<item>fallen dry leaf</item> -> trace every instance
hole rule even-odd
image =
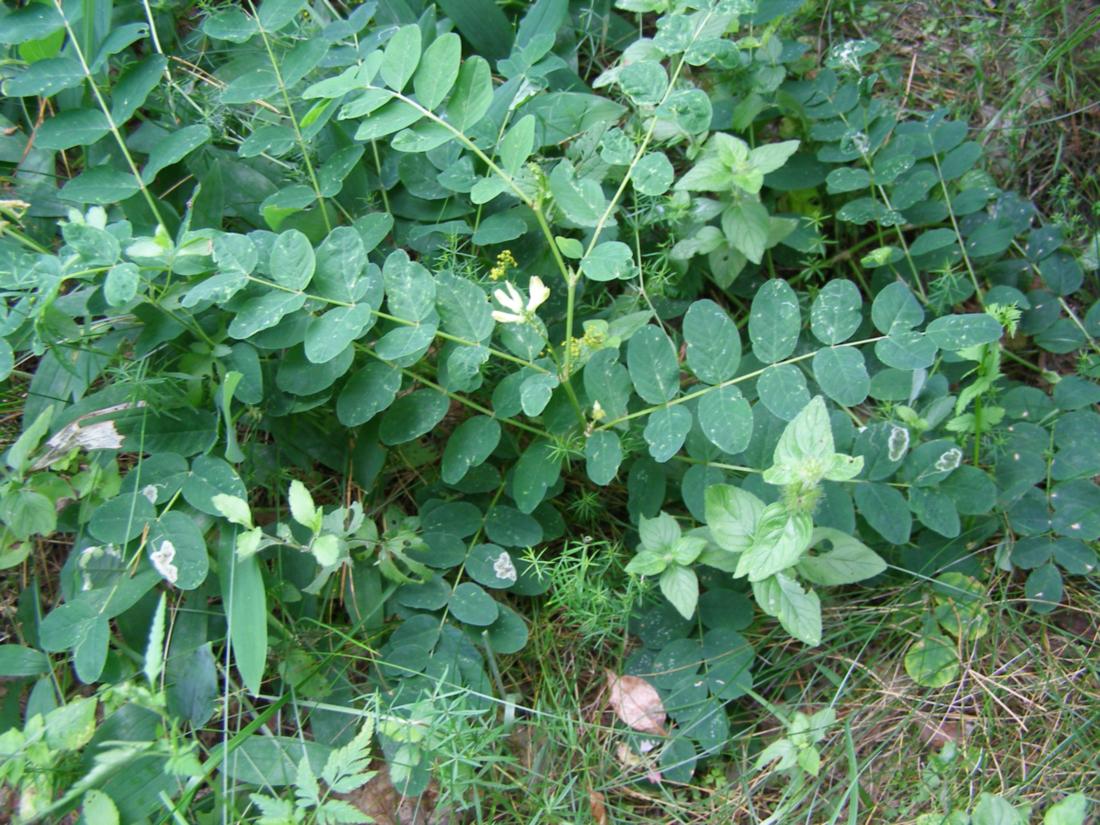
[[[636,731],[661,735],[665,734],[664,724],[667,717],[657,690],[642,678],[629,675],[618,676],[608,669],[606,673],[608,682],[610,706],[624,723]]]
[[[593,819],[597,825],[607,825],[608,821],[606,809],[604,803],[604,794],[590,789],[589,794],[590,809]]]

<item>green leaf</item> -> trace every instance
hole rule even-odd
[[[699,584],[695,573],[691,568],[678,564],[671,564],[660,574],[659,585],[662,592],[668,600],[685,619],[690,619],[694,614],[699,598]]]
[[[1088,812],[1089,804],[1087,797],[1082,793],[1078,792],[1069,795],[1046,810],[1043,821],[1043,825],[1083,825]]]
[[[580,266],[583,273],[590,279],[603,282],[619,279],[627,279],[633,277],[635,270],[633,255],[629,247],[624,243],[617,241],[607,241],[599,244],[588,253],[582,260]]]
[[[684,317],[683,324],[683,335],[687,345],[686,358],[688,365],[699,379],[710,384],[718,384],[728,380],[736,374],[741,358],[741,342],[736,326],[723,309],[711,300],[700,300],[692,303]]]
[[[393,252],[387,257],[383,269],[385,288],[390,313],[400,318],[411,321],[422,321],[435,309],[436,294],[436,284],[427,269],[417,262],[411,261],[404,250],[399,249]]]
[[[773,279],[764,284],[753,299],[748,327],[754,353],[758,359],[766,364],[777,362],[790,356],[796,347],[801,327],[801,316],[796,295],[788,283],[780,279]]]
[[[386,86],[395,91],[403,90],[420,62],[420,53],[421,41],[420,26],[414,22],[400,27],[389,40],[382,58],[382,66],[379,71]]]
[[[1062,601],[1064,589],[1062,576],[1057,567],[1052,564],[1047,563],[1031,571],[1025,583],[1025,594],[1029,600],[1029,607],[1032,612],[1043,614],[1052,612]]]
[[[616,477],[623,458],[623,453],[619,436],[614,432],[606,430],[596,432],[587,438],[585,446],[586,468],[589,479],[601,486],[607,486]]]
[[[765,175],[780,169],[797,150],[800,144],[799,140],[789,140],[782,142],[762,145],[754,148],[750,151],[748,161],[756,170]]]
[[[682,531],[677,521],[670,515],[662,511],[654,518],[641,517],[639,521],[639,535],[643,547],[647,550],[663,554],[669,552],[681,538]]]
[[[485,116],[493,100],[493,90],[490,67],[486,59],[475,55],[463,62],[451,96],[446,108],[448,121],[457,129],[466,132]]]
[[[876,296],[872,304],[871,314],[874,325],[881,333],[885,334],[912,329],[923,321],[924,312],[919,303],[905,284],[895,281],[882,289]]]
[[[431,431],[446,415],[450,402],[447,396],[433,389],[422,389],[401,397],[388,408],[383,416],[379,429],[380,441],[386,445],[395,445],[405,443],[420,437]]]
[[[212,516],[220,516],[221,512],[213,500],[215,495],[222,494],[247,500],[247,491],[245,485],[231,465],[219,458],[204,455],[197,457],[193,460],[190,473],[184,482],[182,488],[183,497],[189,504],[202,512]]]
[[[245,14],[243,10],[234,6],[223,6],[205,19],[201,28],[204,34],[214,39],[223,40],[236,43],[244,43],[254,35],[258,29],[255,20],[251,17]]]
[[[492,307],[485,292],[470,280],[442,272],[436,276],[436,306],[444,329],[451,334],[469,341],[481,342],[487,340],[493,331]],[[420,307],[410,306],[408,302],[401,302],[404,312],[418,312]],[[418,277],[413,277],[414,285],[425,283]],[[393,301],[391,292],[391,310]]]
[[[296,229],[290,229],[280,234],[272,246],[270,254],[272,279],[277,283],[289,289],[297,291],[304,290],[313,277],[316,267],[316,258],[313,248],[305,234]]]
[[[62,151],[78,146],[90,146],[109,133],[109,122],[99,109],[83,108],[63,111],[43,123],[37,134],[35,145],[40,148],[56,151]],[[10,17],[4,19],[6,24]]]
[[[933,340],[924,333],[907,330],[895,330],[887,338],[877,341],[875,345],[875,356],[887,366],[907,371],[927,368],[934,364],[937,348]]]
[[[500,440],[501,434],[500,424],[494,419],[487,416],[474,416],[457,427],[448,440],[442,457],[441,476],[445,483],[454,485],[461,481],[469,470],[484,463],[496,448]]]
[[[419,109],[402,100],[391,100],[360,124],[355,134],[355,140],[360,141],[375,140],[408,127],[420,120],[423,115]],[[388,93],[378,92],[380,96]]]
[[[723,232],[731,245],[753,263],[761,263],[764,252],[768,247],[771,224],[770,217],[766,209],[760,202],[746,199],[730,204],[722,213],[721,220]],[[785,285],[786,281],[778,281]]]
[[[855,484],[854,497],[857,507],[870,526],[889,542],[895,545],[901,545],[908,542],[912,524],[912,517],[905,499],[897,489],[881,483]]]
[[[499,612],[498,603],[479,585],[469,582],[463,582],[456,587],[451,596],[449,602],[450,613],[458,620],[466,624],[479,627],[484,627],[490,625],[498,618]]]
[[[515,466],[512,482],[512,495],[521,513],[531,513],[543,500],[549,488],[556,483],[560,474],[561,459],[548,441],[535,440],[521,455]]]
[[[842,406],[851,407],[862,403],[867,397],[870,390],[870,380],[862,353],[854,347],[830,347],[818,351],[813,358],[812,365],[815,378],[822,391],[831,399]]]
[[[657,196],[664,194],[672,186],[675,176],[674,168],[664,152],[649,152],[641,158],[633,168],[631,174],[631,180],[636,191],[644,195]]]
[[[660,102],[668,86],[668,76],[666,70],[658,61],[640,60],[621,67],[618,77],[618,83],[623,92],[637,105],[654,105]]]
[[[166,512],[152,525],[147,546],[147,552],[154,567],[169,583],[183,590],[192,590],[200,586],[208,576],[209,562],[207,548],[202,532],[193,518],[177,511]]]
[[[506,588],[516,584],[518,577],[515,561],[508,551],[494,544],[478,544],[471,548],[467,556],[465,569],[468,575],[483,586],[499,589]]]
[[[86,170],[63,186],[58,195],[63,200],[81,204],[111,205],[127,199],[139,191],[139,183],[131,173],[118,170],[108,166],[98,166]]]
[[[987,313],[971,313],[973,314],[953,315],[936,318],[927,325],[926,334],[941,350],[956,351],[983,344],[994,343],[1000,339],[1003,331],[1000,323]]]
[[[766,507],[754,532],[750,546],[741,555],[734,573],[735,578],[747,577],[752,582],[760,581],[795,565],[810,544],[812,533],[812,520],[803,513],[789,513],[782,504],[776,503]]]
[[[924,687],[935,688],[943,687],[953,682],[958,677],[959,661],[954,645],[945,637],[937,634],[927,636],[914,643],[906,654],[904,662],[906,672],[916,683]]]
[[[15,644],[1,644],[0,649],[0,676],[7,678],[25,678],[50,673],[50,665],[48,657],[41,651]]]
[[[881,557],[857,539],[841,531],[825,527],[814,528],[810,546],[815,546],[826,540],[832,545],[831,551],[818,555],[806,555],[798,562],[797,569],[802,577],[815,584],[827,586],[850,584],[874,577],[886,570],[886,563]]]
[[[413,79],[413,87],[418,102],[429,111],[439,106],[455,84],[459,72],[461,56],[461,42],[459,36],[453,33],[446,33],[435,39],[424,52]],[[389,58],[389,45],[382,67],[383,78],[386,79],[386,62]],[[418,36],[415,47],[418,52],[421,44]]]
[[[871,184],[871,174],[865,169],[850,167],[841,167],[831,171],[826,178],[826,189],[829,194],[835,194],[861,190],[869,188]]]
[[[748,448],[752,435],[754,418],[751,406],[735,385],[711,389],[699,400],[697,411],[700,428],[707,439],[721,450],[732,455],[738,454]]]
[[[817,295],[811,307],[811,331],[818,340],[827,345],[835,345],[845,341],[855,333],[862,321],[861,307],[862,300],[858,287],[849,280],[837,279],[828,282]]]
[[[511,49],[513,38],[511,23],[495,0],[436,0],[437,4],[455,24],[462,35],[473,47],[476,53],[495,59],[506,57]]]
[[[297,17],[304,4],[303,0],[264,0],[258,9],[257,18],[260,25],[266,32],[276,32],[285,27]]]
[[[791,420],[810,402],[810,396],[805,377],[801,370],[793,364],[779,364],[767,368],[757,380],[757,391],[764,406],[775,416],[784,420]]]
[[[675,350],[671,341],[661,329],[648,324],[631,337],[627,350],[627,360],[630,378],[639,397],[652,404],[663,404],[675,397],[679,389],[679,366]]]
[[[34,96],[49,97],[80,84],[84,79],[84,72],[79,62],[71,57],[55,57],[36,61],[14,76],[6,80],[3,85],[4,95],[10,97],[30,97]]]
[[[267,618],[266,595],[259,559],[254,555],[244,559],[237,559],[230,534],[223,534],[219,546],[219,580],[233,658],[245,687],[254,696],[260,693],[267,656]]]
[[[549,175],[550,190],[556,204],[568,220],[580,226],[587,227],[596,227],[607,206],[607,202],[599,183],[591,178],[578,178],[571,161],[562,159]]]
[[[710,534],[716,543],[725,550],[738,553],[746,551],[752,545],[752,538],[764,510],[764,503],[754,495],[731,485],[715,484],[707,488],[704,495],[706,520]]]
[[[318,531],[320,524],[320,514],[313,502],[311,494],[302,482],[296,479],[290,485],[288,496],[288,502],[292,518],[300,525],[314,532]]]
[[[798,582],[782,573],[778,573],[770,578],[752,583],[754,598],[765,613],[778,619],[781,625],[790,635],[811,646],[820,645],[822,629],[820,601],[813,589],[805,592]]]
[[[131,493],[119,495],[96,508],[88,525],[88,530],[98,541],[108,544],[123,545],[142,534],[146,528],[156,517],[155,509],[146,497],[139,492],[135,491]]]
[[[166,57],[160,54],[152,54],[127,70],[114,85],[111,95],[111,120],[116,124],[125,124],[145,102],[152,90],[164,80],[163,76],[167,63]]]
[[[140,271],[136,265],[129,262],[124,262],[111,267],[106,276],[103,289],[104,298],[111,307],[123,307],[135,298],[141,281]]]
[[[209,141],[212,135],[209,127],[204,124],[193,124],[169,133],[167,137],[157,143],[151,152],[141,174],[142,182],[148,185],[153,182],[158,172],[165,168],[178,162],[200,146]]]
[[[314,364],[325,364],[338,356],[347,349],[350,344],[359,339],[368,328],[373,325],[374,317],[370,307],[364,304],[358,304],[352,307],[336,307],[329,310],[319,317],[312,318],[305,333],[304,346],[305,357]]]
[[[539,522],[532,517],[506,505],[496,505],[486,514],[485,525],[486,534],[491,541],[506,547],[531,547],[541,543],[543,536],[543,530]]]
[[[650,454],[657,463],[664,463],[671,459],[681,448],[692,425],[692,416],[682,405],[662,407],[649,415],[643,435],[649,447]]]
[[[118,809],[110,797],[105,793],[96,789],[91,789],[83,795],[83,821],[90,823],[97,823],[97,825],[118,825],[120,821]]]
[[[15,357],[13,349],[7,339],[0,338],[0,381],[4,381],[10,375],[14,368]]]
[[[3,25],[0,29],[0,45],[17,45],[45,38],[64,27],[64,19],[55,7],[42,4],[32,4],[13,10],[2,18]]]
[[[534,148],[536,118],[532,115],[525,115],[512,126],[501,141],[499,151],[502,168],[510,175],[514,177],[519,171],[530,155]]]
[[[228,332],[231,337],[239,339],[246,339],[263,330],[276,326],[286,315],[299,309],[304,305],[306,298],[304,294],[296,294],[272,290],[258,297],[247,300],[238,310],[228,328]]]

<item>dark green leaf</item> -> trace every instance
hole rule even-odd
[[[752,342],[754,353],[759,360],[767,364],[782,360],[790,356],[796,347],[801,327],[801,316],[796,295],[787,282],[780,279],[774,279],[765,283],[758,291],[753,300],[749,323],[749,336]]]
[[[651,404],[662,404],[674,398],[679,389],[679,366],[675,350],[670,339],[659,327],[648,325],[631,337],[627,350],[627,361],[631,380],[639,396]]]

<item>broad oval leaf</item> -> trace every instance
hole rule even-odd
[[[627,361],[630,378],[639,396],[651,404],[663,404],[675,397],[679,389],[679,366],[675,350],[671,341],[661,329],[648,324],[632,336],[627,347]]]
[[[722,308],[708,299],[693,302],[684,317],[683,326],[683,335],[687,345],[686,357],[688,365],[699,379],[710,384],[719,384],[735,376],[741,357],[741,342],[737,327]]]
[[[790,356],[796,347],[801,327],[801,315],[796,294],[785,280],[773,279],[764,284],[753,299],[748,328],[754,354],[761,361],[768,364],[782,360]]]

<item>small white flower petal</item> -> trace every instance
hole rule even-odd
[[[529,284],[529,299],[526,305],[527,312],[532,312],[544,303],[548,298],[550,293],[548,288],[544,284],[539,277],[535,276],[530,279]]]
[[[493,319],[500,323],[508,324],[511,323],[520,323],[524,321],[524,318],[520,315],[499,311],[493,311],[491,314]]]
[[[516,313],[522,313],[524,306],[523,298],[513,285],[509,282],[505,282],[505,287],[507,291],[500,289],[494,290],[494,297],[501,306]]]

